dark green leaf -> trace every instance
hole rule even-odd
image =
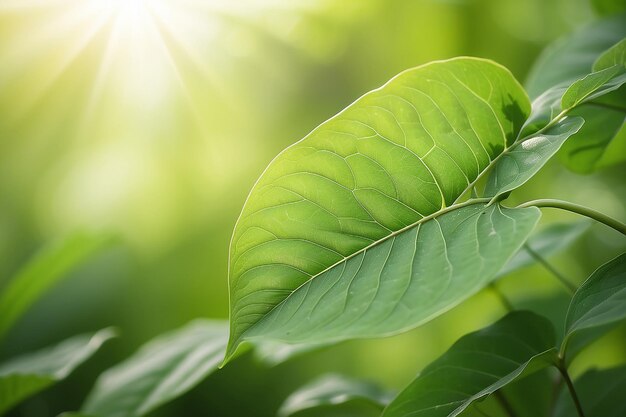
[[[142,416],[188,391],[217,369],[223,356],[228,336],[227,323],[202,320],[197,320],[180,329],[158,337],[144,346],[133,356],[102,374],[85,402],[82,412],[100,417],[137,417]]]
[[[55,346],[21,356],[4,363],[0,364],[0,414],[27,398],[65,378],[76,368],[96,352],[102,344],[114,336],[114,332],[110,329],[105,329],[93,334],[76,336]]]
[[[492,164],[496,156],[512,145],[530,109],[526,94],[508,71],[489,61],[469,57],[428,64],[402,73],[379,89],[367,94],[282,153],[272,162],[251,192],[236,227],[231,245],[230,276],[231,312],[231,334],[229,357],[243,340],[268,336],[290,342],[323,342],[351,337],[378,336],[404,330],[427,320],[457,304],[493,278],[494,268],[504,263],[527,236],[539,216],[537,212],[506,211],[490,208],[487,213],[494,223],[515,225],[513,235],[479,221],[482,206],[460,209],[454,202],[471,189],[474,181]],[[465,229],[452,233],[451,225],[460,219],[484,229],[489,236],[480,236],[481,244],[491,245],[502,238],[501,248],[489,251],[477,247],[474,232]],[[407,270],[407,262],[416,254],[428,256],[429,261],[417,261],[416,270]],[[483,257],[450,254],[450,247],[477,252]],[[461,280],[463,285],[442,287],[442,269],[451,281]],[[423,303],[403,301],[403,293],[427,298]],[[319,312],[317,300],[323,296],[324,310]],[[377,313],[388,316],[384,322],[375,317]],[[424,246],[425,238],[434,239]]]
[[[624,395],[626,392],[626,366],[603,370],[589,370],[573,383],[586,417],[622,417],[626,415],[626,401],[624,401]],[[554,417],[571,417],[577,415],[576,409],[568,390],[564,387],[561,391],[555,408]]]
[[[279,410],[278,415],[284,417],[298,415],[304,410],[308,410],[312,412],[316,410],[320,414],[326,415],[323,410],[329,408],[334,408],[340,405],[362,406],[354,403],[364,403],[372,408],[378,416],[383,408],[391,399],[392,395],[374,384],[337,375],[326,375],[297,390],[287,398]],[[343,413],[349,412],[344,408]]]
[[[597,328],[604,328],[608,325],[626,319],[626,254],[623,254],[600,267],[582,284],[573,297],[567,313],[565,327],[565,334],[561,350],[563,356],[571,358],[572,354],[568,355],[567,347],[572,338],[583,332],[587,332]]]
[[[621,12],[626,11],[626,0],[590,0],[596,10],[601,14],[608,14],[606,15],[615,14]]]
[[[383,417],[400,417],[418,415],[422,417],[449,417],[461,415],[474,402],[482,399],[513,382],[551,365],[556,355],[554,329],[547,319],[529,312],[512,312],[491,326],[463,337],[438,359],[424,369],[420,375],[384,410]]]
[[[46,291],[66,276],[70,270],[85,261],[111,240],[109,236],[94,235],[78,233],[45,248],[23,267],[0,294],[0,339],[20,316]]]

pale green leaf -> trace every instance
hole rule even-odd
[[[392,397],[390,393],[371,383],[358,380],[339,375],[325,375],[302,387],[288,397],[279,410],[278,415],[282,417],[301,415],[306,411],[320,415],[327,415],[340,405],[345,405],[341,410],[343,415],[351,412],[355,415],[362,415],[353,408],[369,408],[373,415],[379,415],[385,405],[389,403]]]
[[[21,356],[0,364],[0,414],[6,411],[28,397],[33,395],[42,390],[65,378],[76,368],[96,352],[102,344],[114,336],[114,332],[110,329],[104,329],[94,334],[75,336],[55,346]]]
[[[583,77],[592,71],[592,66],[598,57],[626,36],[626,14],[621,14],[596,21],[569,35],[555,42],[543,51],[531,70],[526,85],[528,93],[532,98],[536,98],[551,88],[565,83],[570,84]]]
[[[535,226],[540,214],[538,209],[508,209],[495,204],[486,208],[483,204],[472,204],[449,212],[415,226],[347,259],[340,264],[307,281],[247,332],[247,339],[266,338],[301,343],[332,341],[361,337],[373,337],[400,332],[423,323],[455,306],[487,285],[510,257],[517,251]]]
[[[575,389],[586,417],[622,417],[626,415],[626,401],[624,401],[624,393],[626,393],[626,366],[621,366],[616,368],[601,370],[592,369],[588,371],[574,382]],[[571,417],[577,415],[576,409],[569,392],[564,386],[557,401],[553,417]]]
[[[366,302],[389,284],[397,297],[410,282],[410,290],[426,294],[439,286],[440,271],[435,275],[428,270],[446,264],[444,245],[464,245],[468,242],[442,241],[440,228],[449,229],[447,223],[461,216],[471,224],[478,225],[480,207],[468,208],[458,214],[450,213],[445,218],[421,224],[427,218],[455,208],[454,204],[492,164],[494,159],[513,144],[530,109],[526,94],[507,70],[489,61],[472,58],[460,58],[428,64],[402,73],[379,89],[367,94],[275,158],[252,190],[235,229],[231,246],[230,272],[231,324],[230,356],[239,343],[253,336],[263,337],[265,331],[284,341],[316,341],[386,334],[412,327],[460,302],[456,289],[447,290],[423,305],[412,303],[412,316],[401,305],[391,312],[387,323],[376,323],[348,305],[341,314],[336,310],[346,303],[353,305],[352,294],[341,294],[334,288],[328,295],[336,303],[316,320],[307,322],[309,331],[284,327],[291,313],[301,315],[316,304],[313,294],[304,295],[341,276],[340,284],[367,282],[372,287],[359,289]],[[451,280],[463,279],[467,296],[493,278],[493,268],[504,263],[530,231],[538,216],[537,212],[510,211],[508,216],[499,209],[489,208],[492,218],[501,224],[510,216],[517,232],[504,238],[504,229],[494,230],[488,243],[503,238],[507,243],[470,267],[462,256],[450,261],[483,273],[480,278],[447,265]],[[438,234],[432,246],[433,265],[420,265],[412,272],[394,262],[396,256],[412,257],[417,241],[426,238],[422,230]],[[385,266],[385,276],[402,276],[387,284],[369,264],[383,268],[386,255],[392,266]],[[392,295],[382,290],[375,304],[393,305]],[[348,275],[357,266],[363,259],[364,266],[353,281]],[[341,316],[338,322],[328,322],[328,314]]]
[[[593,66],[593,71],[598,71],[606,69],[611,67],[615,65],[622,66],[626,65],[626,38],[620,41],[614,45],[597,58]]]
[[[567,313],[565,327],[565,334],[561,350],[563,356],[567,357],[567,348],[572,338],[583,332],[591,331],[597,328],[604,328],[608,325],[626,319],[626,254],[623,254],[599,267],[578,289],[572,299]],[[586,338],[586,342],[591,341]]]
[[[101,375],[81,410],[84,414],[95,415],[99,417],[137,417],[142,416],[188,391],[217,369],[224,354],[228,335],[227,323],[219,321],[197,320],[182,328],[160,336],[148,343],[130,358],[110,369]]]
[[[94,235],[83,233],[77,233],[46,247],[24,266],[0,293],[0,339],[15,322],[42,294],[65,277],[74,268],[92,256],[110,240],[110,236]]]
[[[401,417],[417,415],[421,417],[450,417],[462,415],[472,403],[481,400],[509,384],[553,364],[556,356],[554,329],[548,320],[530,312],[521,311],[511,313],[489,327],[462,337],[443,355],[424,369],[417,378],[390,403],[383,413],[383,417]]]
[[[580,221],[568,223],[557,223],[549,225],[539,232],[532,235],[526,243],[534,252],[539,253],[545,258],[552,256],[564,250],[574,243],[579,238],[589,229],[590,222],[586,221]],[[523,247],[505,266],[497,275],[500,277],[507,275],[518,270],[536,263],[536,259]]]
[[[485,196],[496,197],[520,187],[537,173],[560,148],[567,139],[579,131],[585,121],[579,117],[567,117],[552,127],[525,140],[518,145],[502,155],[500,159],[489,176],[484,192]]]

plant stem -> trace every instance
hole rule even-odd
[[[625,224],[602,213],[587,207],[565,201],[553,199],[539,199],[526,202],[517,206],[519,208],[529,207],[533,206],[540,207],[556,208],[561,209],[585,216],[595,220],[608,226],[625,235],[626,235],[626,224]]]
[[[558,368],[567,386],[571,396],[574,403],[579,417],[585,417],[585,415],[581,405],[580,401],[576,392],[572,381],[562,359],[558,362]]]
[[[494,394],[495,398],[497,399],[501,406],[507,414],[508,416],[513,417],[517,417],[517,414],[513,408],[504,395],[501,391],[496,391]]]
[[[508,299],[500,290],[496,285],[495,282],[489,283],[489,287],[494,293],[502,304],[505,309],[510,312],[514,310],[514,308],[512,304]]]
[[[530,255],[546,269],[557,278],[558,281],[566,287],[571,294],[574,294],[577,288],[570,281],[539,254],[535,251],[525,242],[524,248]]]

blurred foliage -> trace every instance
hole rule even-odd
[[[17,407],[14,416],[53,415],[79,405],[100,372],[125,358],[147,340],[198,317],[226,318],[228,309],[227,276],[228,245],[232,228],[251,186],[273,156],[358,97],[404,69],[437,59],[461,55],[488,57],[504,65],[522,81],[543,46],[595,17],[586,0],[345,0],[265,1],[189,0],[85,0],[0,0],[0,187],[0,289],[42,245],[79,228],[116,233],[123,241],[72,273],[17,323],[0,347],[0,359],[57,342],[76,333],[116,325],[122,335],[65,382]],[[338,372],[369,379],[396,390],[407,384],[423,366],[441,354],[460,336],[492,321],[504,311],[494,293],[485,291],[442,317],[418,329],[393,338],[349,342],[306,355],[271,369],[260,366],[247,354],[154,415],[206,414],[207,409],[221,416],[270,416],[294,388],[323,373]],[[521,201],[541,194],[588,204],[622,220],[626,217],[623,165],[584,177],[566,171],[555,160],[514,196]],[[557,321],[568,301],[567,292],[538,265],[517,272],[498,284],[516,306],[529,306]],[[577,284],[601,263],[623,250],[624,240],[595,225],[574,247],[554,259],[555,266]],[[574,366],[587,362],[605,367],[626,359],[623,327],[593,345],[601,355],[581,355]],[[575,217],[555,211],[545,211],[544,222],[569,221]]]

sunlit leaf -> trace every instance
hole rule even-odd
[[[626,319],[626,254],[622,254],[599,268],[579,287],[572,299],[567,313],[565,327],[565,334],[561,350],[563,355],[571,359],[571,352],[568,357],[568,346],[572,338],[581,333],[591,331],[597,328],[604,328],[608,325]],[[592,341],[582,335],[586,342]]]
[[[227,323],[204,320],[197,320],[182,328],[158,337],[147,344],[131,357],[102,374],[87,399],[81,411],[86,414],[101,417],[137,417],[142,416],[188,391],[217,369],[225,350],[228,334]]]
[[[102,344],[114,336],[114,332],[110,329],[104,329],[94,334],[75,336],[55,346],[47,348],[12,359],[7,362],[0,364],[0,414],[6,411],[28,397],[33,395],[42,390],[65,378],[76,368],[96,352]]]
[[[551,365],[556,357],[554,328],[547,319],[529,312],[512,312],[489,327],[462,337],[443,355],[425,368],[415,380],[390,403],[383,413],[383,417],[400,417],[416,415],[423,417],[449,417],[461,415],[474,402],[482,399],[511,383]]]
[[[342,415],[373,415],[378,416],[384,407],[391,399],[392,395],[374,384],[338,375],[325,375],[301,388],[289,396],[279,410],[278,415],[282,417],[303,415],[303,410],[320,415],[327,415],[340,405],[345,405],[340,409]],[[368,409],[372,412],[367,414],[363,409]]]
[[[601,55],[599,57],[595,62],[593,66],[593,71],[600,71],[609,68],[613,66],[618,65],[623,67],[626,62],[626,37],[611,47]]]
[[[564,94],[561,101],[561,105],[563,109],[572,108],[586,101],[591,101],[604,95],[616,90],[626,82],[626,69],[621,65],[614,65],[614,66],[591,73],[571,84]]]
[[[588,371],[574,382],[575,389],[586,417],[623,417],[626,413],[626,403],[624,400],[624,393],[626,393],[626,366],[621,366],[616,368],[601,370],[592,369]],[[557,401],[553,417],[569,417],[576,416],[577,412],[569,392],[564,386]]]
[[[539,216],[537,211],[503,210],[498,206],[485,209],[481,204],[458,209],[454,202],[472,187],[472,182],[491,165],[496,156],[512,145],[530,109],[526,94],[507,70],[492,62],[470,57],[431,63],[402,73],[379,89],[369,93],[280,154],[267,169],[250,194],[234,232],[230,260],[231,330],[229,356],[244,339],[266,336],[288,342],[317,342],[394,333],[417,325],[454,306],[486,284],[526,238]],[[465,226],[482,229],[479,234]]]
[[[580,130],[584,122],[579,116],[565,119],[542,133],[534,136],[524,141],[503,155],[495,166],[488,179],[484,194],[487,196],[496,197],[519,187],[525,183],[537,173],[560,148],[566,140]]]
[[[94,235],[78,233],[45,248],[23,267],[0,294],[0,339],[15,322],[42,294],[65,277],[74,268],[92,256],[110,240],[110,236]]]
[[[570,223],[557,223],[549,225],[539,232],[532,235],[526,243],[534,252],[540,253],[545,259],[564,250],[572,244],[589,229],[590,222],[586,221],[579,221]],[[536,259],[523,247],[505,266],[499,273],[498,276],[504,276],[523,268],[536,263]]]

